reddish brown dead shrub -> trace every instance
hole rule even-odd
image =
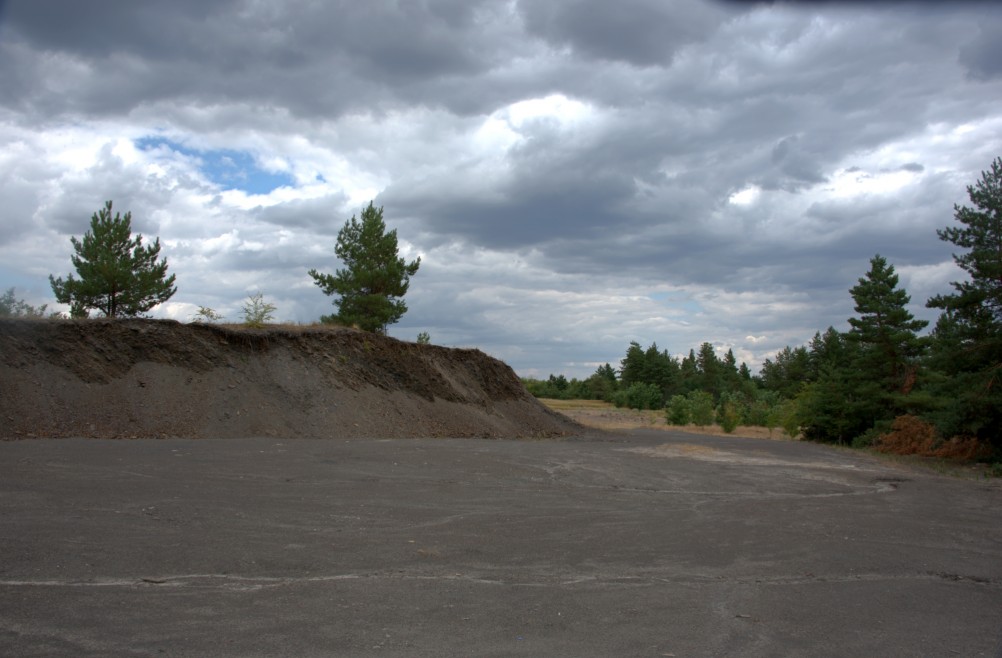
[[[974,437],[964,437],[956,436],[944,442],[932,452],[932,456],[943,458],[969,461],[973,461],[989,457],[991,453],[990,446]]]
[[[895,418],[890,432],[881,435],[876,446],[877,451],[901,455],[913,455],[970,461],[987,457],[990,452],[989,446],[973,437],[963,437],[957,436],[945,441],[940,439],[933,425],[915,416],[905,415]]]
[[[935,428],[929,423],[915,416],[909,415],[905,415],[895,418],[890,432],[881,435],[875,449],[882,452],[903,455],[913,454],[928,455],[934,450],[938,438]]]

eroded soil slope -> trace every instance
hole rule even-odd
[[[0,319],[0,438],[65,437],[137,438],[166,436],[200,438],[264,436],[317,438],[482,437],[559,435],[575,431],[576,426],[531,398],[509,366],[478,351],[410,343],[349,329],[307,328],[253,330],[155,320],[26,321]]]

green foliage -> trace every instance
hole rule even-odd
[[[753,389],[750,396],[744,397],[741,412],[741,424],[765,427],[772,429],[779,425],[775,417],[774,410],[783,400],[776,392]]]
[[[680,394],[676,394],[670,399],[666,408],[666,419],[669,424],[679,426],[683,426],[689,424],[691,420],[690,404],[688,398]]]
[[[261,327],[273,320],[273,314],[276,309],[275,305],[264,301],[263,293],[259,292],[249,296],[243,307],[242,314],[244,320],[244,324],[249,327]]]
[[[797,400],[791,399],[786,399],[774,410],[776,423],[782,428],[787,437],[794,439],[798,437],[801,433],[801,419],[800,406]]]
[[[523,384],[532,395],[539,398],[560,399],[569,399],[567,393],[570,386],[570,382],[563,375],[555,376],[551,374],[547,380],[540,380],[529,378],[522,378]]]
[[[923,320],[916,320],[906,308],[910,299],[905,290],[897,288],[898,276],[883,257],[876,255],[870,260],[871,268],[850,291],[855,303],[854,309],[860,316],[848,319],[851,329],[847,337],[859,346],[854,365],[856,369],[875,389],[885,410],[881,413],[891,419],[901,411],[895,403],[901,395],[906,395],[914,388],[919,356],[923,355],[927,342],[916,335],[929,323]]]
[[[614,392],[610,401],[618,408],[628,407],[628,397],[626,389],[620,389]]]
[[[700,389],[710,394],[714,399],[718,399],[723,389],[723,367],[710,342],[702,343],[696,356],[696,362],[698,374],[698,385]]]
[[[192,317],[192,322],[201,323],[210,323],[217,322],[223,319],[223,316],[210,307],[203,306],[199,306],[198,310]]]
[[[687,396],[689,402],[690,418],[691,422],[698,426],[704,426],[711,425],[714,420],[714,402],[713,397],[710,393],[700,390],[696,390],[690,392]]]
[[[580,394],[578,398],[610,401],[619,388],[619,384],[615,371],[610,364],[607,363],[600,367],[580,385]],[[577,393],[576,380],[572,380],[570,388]]]
[[[847,444],[874,426],[903,412],[930,407],[929,395],[918,388],[921,363],[928,340],[916,334],[928,323],[914,318],[906,307],[910,299],[905,290],[897,288],[898,276],[884,258],[878,255],[871,259],[869,270],[850,291],[858,316],[849,318],[850,332],[842,334],[830,327],[824,334],[816,333],[809,347],[786,348],[763,364],[761,381],[766,389],[785,398],[796,400],[796,425],[806,439]],[[775,414],[771,420],[793,428],[794,419],[779,420]]]
[[[568,381],[563,375],[557,376],[551,375],[547,381],[528,378],[522,380],[527,390],[536,397],[558,399],[576,399],[599,400],[614,402],[614,395],[620,390],[615,371],[610,364],[606,363],[585,380],[572,379]],[[619,402],[619,407],[628,405],[624,391],[624,395]]]
[[[621,362],[620,380],[623,386],[627,387],[637,384],[648,384],[656,386],[661,390],[663,396],[676,389],[679,369],[677,360],[671,357],[666,350],[659,350],[655,342],[644,351],[636,341],[630,343],[625,357]]]
[[[662,408],[664,403],[663,396],[660,387],[652,384],[635,383],[627,388],[625,392],[626,396],[626,406],[634,409],[638,409],[642,410],[647,409],[656,410]]]
[[[937,231],[939,237],[963,250],[953,256],[955,262],[968,276],[966,280],[952,283],[954,294],[936,296],[928,301],[928,306],[944,310],[934,332],[931,365],[943,375],[933,387],[935,395],[949,402],[947,410],[935,414],[937,424],[944,435],[956,432],[970,433],[1002,449],[1002,284],[1002,158],[996,158],[975,184],[966,188],[973,207],[955,206],[954,218],[960,224]]]
[[[361,212],[361,222],[353,215],[339,232],[334,252],[345,266],[333,275],[320,273],[314,269],[309,270],[309,274],[326,295],[339,295],[335,303],[338,309],[337,315],[323,317],[322,321],[358,326],[366,331],[384,333],[388,325],[397,322],[408,309],[402,298],[409,288],[409,279],[419,270],[420,258],[408,263],[399,256],[396,230],[387,232],[383,217],[383,207],[377,208],[371,203]]]
[[[879,443],[881,435],[884,430],[875,427],[869,429],[863,433],[853,438],[851,442],[851,446],[858,449],[869,448],[873,447]]]
[[[644,369],[645,371],[645,354],[639,343],[635,341],[631,341],[624,358],[621,362],[620,375],[620,380],[624,386],[629,386],[642,380]]]
[[[70,304],[72,317],[86,317],[91,309],[99,311],[108,317],[135,317],[170,299],[176,292],[174,275],[167,276],[167,259],[157,261],[161,247],[158,238],[150,246],[142,247],[142,236],[131,237],[131,213],[126,213],[124,217],[117,213],[112,218],[112,202],[108,200],[104,208],[93,214],[90,228],[81,241],[71,238],[75,253],[70,259],[80,278],[69,275],[67,279],[48,277],[58,303]]]
[[[38,307],[28,304],[22,299],[18,299],[15,295],[15,288],[11,287],[2,295],[0,295],[0,317],[11,317],[18,318],[37,319],[45,317],[47,306],[44,304]]]
[[[430,344],[431,340],[429,332],[419,332],[417,336],[416,342],[419,344]]]
[[[878,407],[872,390],[861,390],[860,383],[851,370],[826,366],[816,382],[805,385],[796,398],[797,405],[798,425],[806,439],[815,441],[846,444],[858,434],[872,426],[872,419]]]
[[[809,346],[808,361],[809,371],[807,381],[817,381],[824,367],[845,368],[850,367],[855,359],[858,343],[849,341],[847,334],[836,331],[833,327],[829,327],[824,334],[816,332]]]
[[[736,429],[739,424],[741,416],[739,402],[729,399],[724,399],[721,403],[716,413],[717,422],[721,427],[725,433],[731,433]]]
[[[656,386],[651,384],[636,383],[624,389],[620,389],[613,394],[612,401],[617,407],[626,407],[639,410],[652,409],[660,409],[663,405],[663,398],[660,389]]]
[[[775,355],[775,360],[765,359],[761,372],[762,386],[768,390],[776,392],[785,398],[793,398],[803,385],[815,379],[812,372],[810,355],[805,347],[792,348],[788,346]]]

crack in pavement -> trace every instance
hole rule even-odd
[[[426,574],[396,570],[389,571],[294,577],[262,576],[247,576],[228,574],[187,574],[153,577],[76,580],[0,580],[0,587],[137,588],[207,588],[234,591],[254,591],[263,589],[296,585],[375,579],[429,581],[455,581],[494,586],[523,587],[564,587],[580,585],[592,585],[638,587],[661,584],[703,586],[710,584],[746,586],[791,586],[824,583],[882,582],[938,580],[994,588],[1002,588],[1002,580],[978,576],[929,571],[899,574],[874,573],[777,575],[773,576],[734,576],[699,574],[681,574],[676,576],[619,574],[601,575],[551,576],[549,580],[528,581],[486,577],[463,573]]]

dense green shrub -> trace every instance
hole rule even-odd
[[[740,412],[738,403],[734,401],[725,399],[720,405],[716,413],[717,421],[725,433],[731,433],[735,430],[739,423],[740,417]]]
[[[611,400],[616,407],[626,407],[639,410],[650,409],[656,410],[662,408],[664,403],[661,390],[657,385],[636,383],[623,390],[619,390],[612,394]]]
[[[668,424],[681,426],[689,424],[691,417],[689,400],[683,395],[676,395],[672,397],[667,406],[666,413],[666,419]]]
[[[690,419],[693,424],[700,426],[706,426],[712,424],[714,419],[714,401],[712,395],[702,390],[696,390],[690,392],[687,397],[689,402]]]

